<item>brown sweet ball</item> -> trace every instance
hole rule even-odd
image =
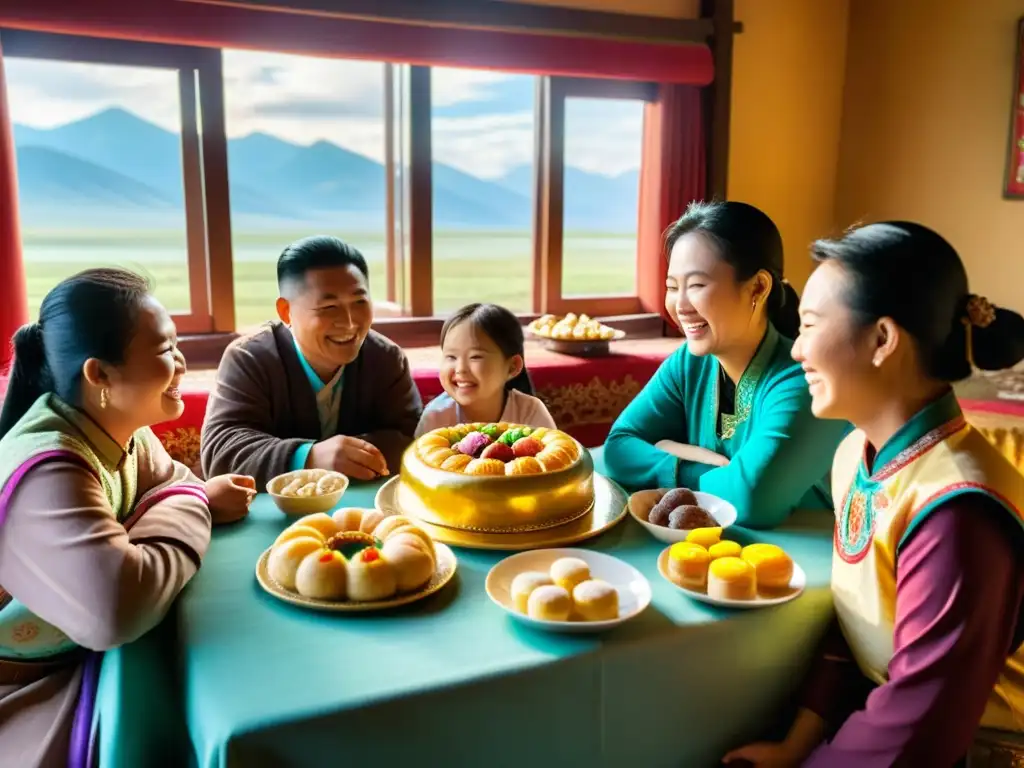
[[[648,518],[648,522],[651,524],[665,527],[668,526],[670,513],[670,508],[659,503],[654,506],[649,513]]]
[[[670,511],[680,506],[698,506],[698,501],[694,493],[689,488],[677,488],[668,491],[662,498],[662,502],[668,504]]]
[[[675,508],[669,515],[668,527],[677,530],[690,530],[696,528],[715,527],[719,524],[707,511],[697,505],[686,505]]]

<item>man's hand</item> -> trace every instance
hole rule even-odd
[[[215,524],[235,522],[245,517],[248,513],[250,504],[256,493],[256,484],[253,477],[242,475],[220,475],[205,482],[205,489],[209,499],[212,518]]]
[[[342,435],[338,435],[312,445],[306,467],[327,469],[340,472],[355,480],[372,480],[389,474],[385,458],[375,445],[358,438]]]

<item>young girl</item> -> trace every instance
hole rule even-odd
[[[184,466],[171,460],[148,426],[180,417],[183,407],[178,387],[185,372],[173,322],[139,276],[120,270],[89,270],[59,283],[43,300],[39,322],[21,328],[14,337],[15,359],[0,421],[0,754],[5,765],[29,766],[86,765],[101,652],[135,640],[161,621],[177,595],[199,568],[211,538],[211,522],[243,517],[254,488],[251,478],[224,476],[203,484]]]
[[[474,303],[461,308],[446,321],[441,331],[442,362],[440,370],[440,380],[445,392],[427,405],[416,430],[416,437],[437,428],[477,422],[505,422],[530,426],[554,428],[555,424],[542,401],[533,395],[533,388],[524,362],[524,335],[518,320],[510,311],[497,305]]]

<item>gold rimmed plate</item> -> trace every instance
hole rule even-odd
[[[348,601],[336,601],[308,598],[283,587],[270,577],[267,566],[271,548],[267,549],[258,560],[255,573],[258,582],[262,589],[272,596],[285,602],[302,607],[325,612],[369,612],[389,609],[413,603],[434,594],[443,588],[454,576],[457,566],[456,556],[449,547],[435,540],[436,566],[434,574],[429,582],[418,590],[393,596],[385,600],[364,602]]]
[[[581,517],[560,525],[538,530],[520,533],[498,533],[476,532],[451,528],[432,524],[401,508],[397,502],[397,490],[400,477],[395,477],[388,481],[378,490],[375,500],[376,507],[385,515],[400,514],[410,517],[436,541],[450,545],[476,549],[511,551],[518,551],[575,544],[596,536],[612,528],[626,516],[628,496],[615,482],[595,472],[593,479],[595,502],[591,510]]]

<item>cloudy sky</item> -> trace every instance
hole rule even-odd
[[[225,55],[227,126],[230,137],[261,131],[302,145],[323,139],[383,161],[383,66],[376,63],[319,59],[255,52],[227,51]],[[433,137],[435,158],[479,177],[498,177],[517,166],[532,162],[534,121],[534,77],[473,70],[435,69],[433,73]],[[118,105],[170,130],[178,129],[179,111],[176,75],[173,71],[7,58],[5,62],[10,103],[15,122],[43,129],[63,124]],[[642,118],[641,103],[604,100],[570,100],[567,109],[567,163],[585,170],[613,175],[639,167]]]

